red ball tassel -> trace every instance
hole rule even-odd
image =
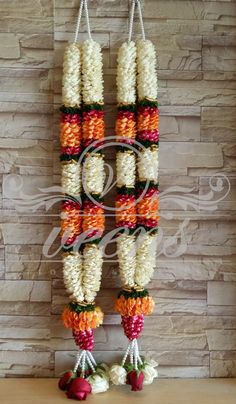
[[[85,331],[73,331],[73,335],[76,345],[78,345],[79,346],[81,350],[85,350],[92,351],[94,347],[94,334],[93,329],[89,329]]]
[[[141,315],[131,316],[122,316],[122,321],[121,323],[124,329],[124,332],[127,337],[130,340],[138,339],[143,329],[144,323],[144,316],[142,313]]]

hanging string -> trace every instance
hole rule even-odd
[[[139,16],[140,24],[141,28],[142,38],[144,40],[146,39],[144,26],[143,17],[142,13],[141,4],[139,0],[135,0],[137,1]]]
[[[135,0],[133,0],[132,3],[130,14],[129,23],[129,28],[128,41],[130,44],[132,37],[133,26],[134,18],[135,4],[136,4]]]
[[[135,7],[137,4],[138,10],[139,18],[141,30],[142,35],[142,39],[145,40],[146,36],[145,37],[145,32],[143,20],[141,5],[140,0],[133,0],[132,2],[130,14],[129,23],[129,29],[128,38],[128,42],[131,42],[133,29],[134,17]]]
[[[76,27],[74,41],[74,43],[76,43],[78,39],[79,30],[82,16],[83,9],[84,7],[86,21],[87,27],[87,32],[90,40],[92,40],[90,24],[88,11],[87,0],[81,0],[80,2],[80,6],[78,14],[77,22]]]
[[[89,16],[87,2],[87,0],[84,0],[85,18],[86,17],[87,28],[89,39],[92,40],[91,33],[90,25]]]

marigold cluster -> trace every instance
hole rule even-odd
[[[65,308],[62,314],[62,318],[64,325],[66,328],[70,328],[74,331],[85,331],[90,329],[94,329],[98,327],[102,324],[104,315],[101,309],[97,306],[93,311],[82,311],[84,312],[77,313],[73,311],[68,307]]]

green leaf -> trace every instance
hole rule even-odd
[[[129,104],[127,105],[119,105],[118,107],[118,111],[123,111],[136,112],[137,106],[136,108],[136,104]]]
[[[160,183],[155,183],[152,181],[140,181],[142,182],[137,182],[136,185],[137,190],[142,190],[147,189],[147,190],[151,189],[155,188],[154,189],[158,190],[159,184]]]
[[[83,104],[82,106],[82,110],[84,111],[99,110],[103,110],[104,108],[104,104],[92,103],[94,104]]]
[[[60,111],[67,114],[76,114],[81,115],[82,111],[81,108],[75,107],[67,107],[64,105],[63,104],[60,108]]]
[[[138,291],[134,289],[133,289],[129,292],[125,290],[121,290],[118,295],[118,299],[120,296],[124,296],[126,298],[124,299],[135,298],[144,297],[149,296],[148,290],[147,289],[141,290],[143,291]]]
[[[60,161],[71,161],[69,160],[79,161],[81,154],[82,153],[74,154],[68,154],[64,153],[60,155]]]
[[[147,106],[152,107],[158,107],[158,103],[157,101],[153,101],[146,99],[143,100],[138,102],[138,106],[143,107]]]
[[[95,305],[93,304],[89,304],[85,306],[82,306],[75,302],[70,302],[68,305],[68,306],[70,310],[75,312],[78,313],[83,312],[87,312],[94,311],[95,309]]]
[[[134,365],[133,365],[129,363],[130,364],[124,365],[124,367],[127,372],[128,373],[132,371],[133,369],[134,371]]]

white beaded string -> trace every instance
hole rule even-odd
[[[123,367],[129,354],[129,353],[131,346],[131,342],[128,346],[122,361],[121,366]]]
[[[133,29],[134,17],[135,7],[137,3],[140,23],[142,36],[142,39],[145,40],[146,36],[145,37],[145,32],[143,20],[142,11],[141,7],[140,0],[133,0],[132,2],[130,14],[129,21],[129,29],[128,40],[129,44],[131,42]]]
[[[135,343],[135,347],[137,355],[137,359],[140,364],[141,364],[142,366],[143,362],[140,356],[139,351],[138,342],[136,338]]]
[[[90,359],[94,366],[96,367],[97,365],[96,361],[90,351],[87,351],[87,355]]]
[[[74,374],[77,370],[81,361],[84,351],[83,351],[79,353],[77,353],[77,359],[73,370]]]
[[[74,41],[74,43],[76,43],[78,39],[79,30],[82,16],[83,8],[84,7],[86,21],[87,25],[87,29],[88,35],[90,40],[92,40],[90,24],[89,19],[88,9],[87,4],[87,0],[81,0],[78,15],[76,27]]]
[[[133,366],[134,362],[134,340],[132,340],[130,350],[130,362]]]
[[[88,355],[88,350],[87,353],[86,358],[89,365],[93,372],[95,373],[95,368],[93,364]]]
[[[82,363],[81,364],[82,376],[83,378],[85,371],[85,366],[86,354],[86,350],[83,350],[82,361],[81,359]]]
[[[85,370],[86,361],[94,373],[96,371],[95,366],[96,368],[97,364],[90,351],[83,350],[77,354],[77,358],[76,363],[74,367],[73,372],[76,373],[78,368],[81,362],[81,366],[82,374],[84,374]]]
[[[138,370],[138,348],[136,342],[138,340],[134,339],[134,366],[135,370]]]

